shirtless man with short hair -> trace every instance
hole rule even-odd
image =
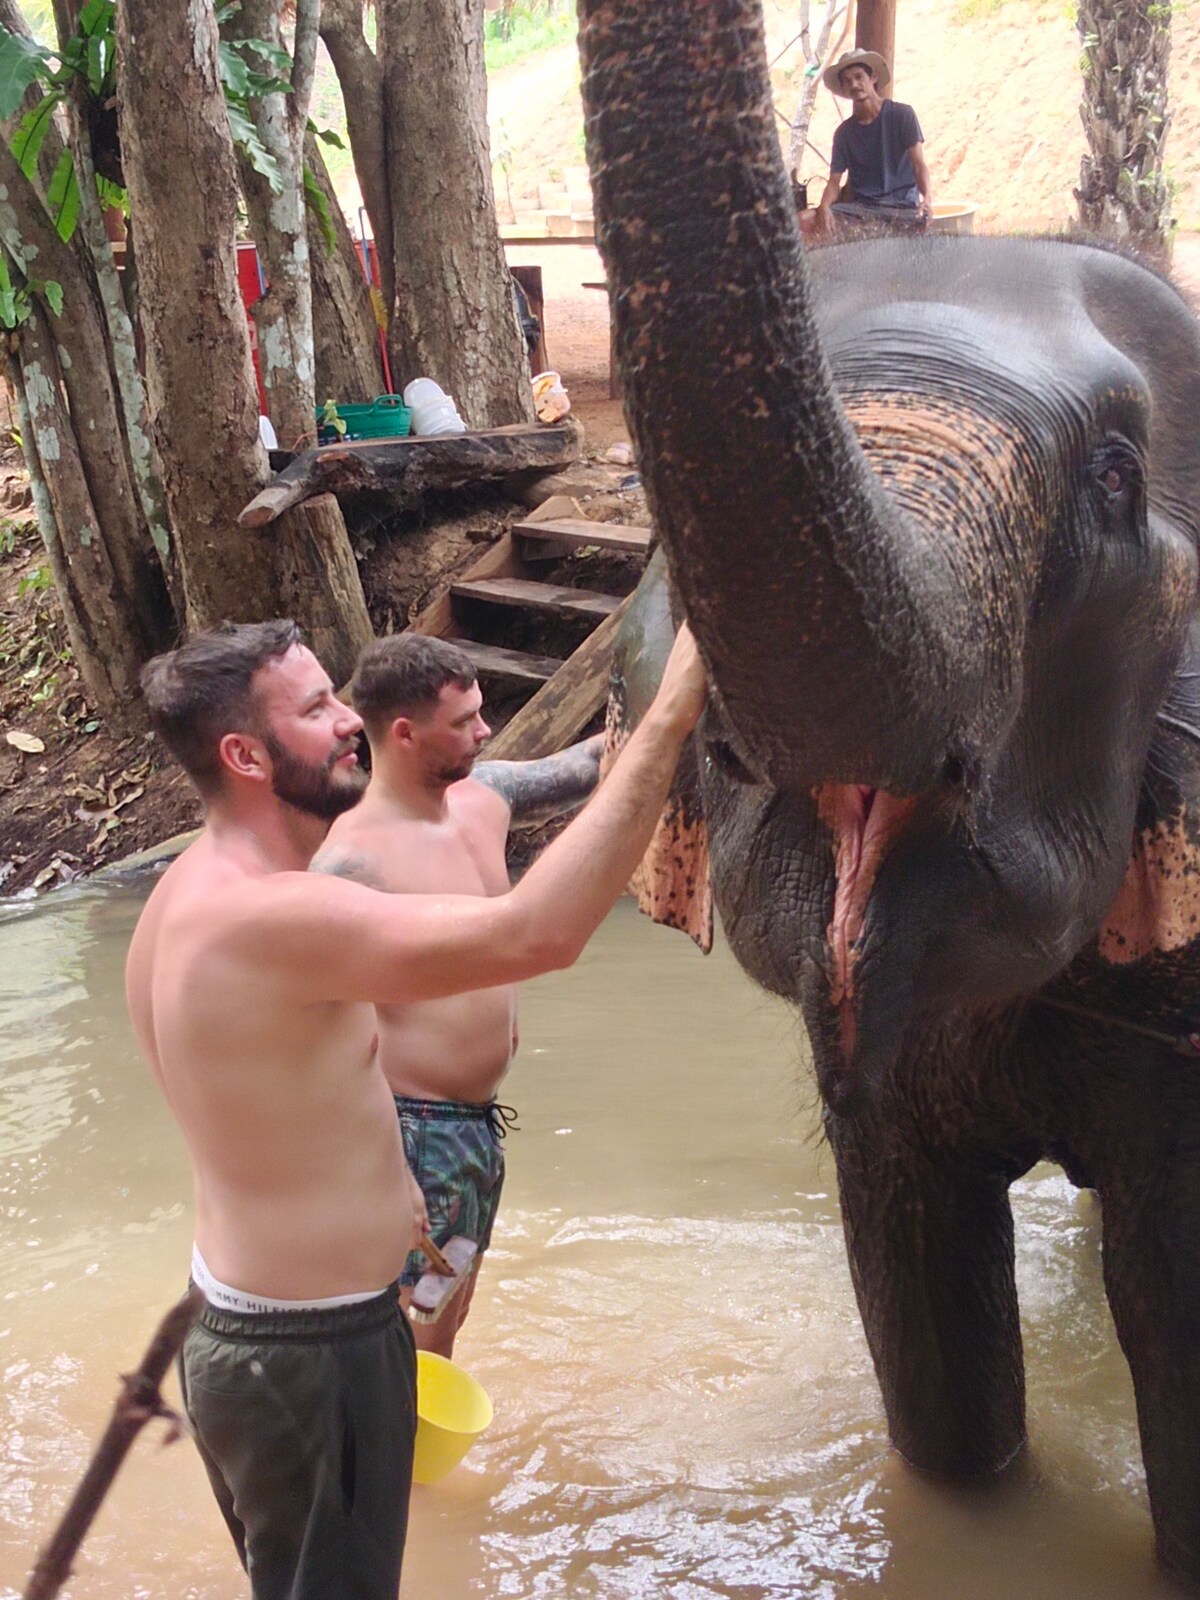
[[[337,819],[312,868],[394,893],[503,895],[509,888],[505,849],[510,824],[526,825],[583,803],[597,783],[602,736],[542,761],[474,763],[490,731],[481,714],[482,695],[471,659],[450,641],[408,633],[376,640],[363,651],[351,687],[351,699],[363,720],[371,751],[371,779],[361,804]],[[516,1049],[516,996],[512,984],[415,1004],[379,1007],[380,1064],[395,1097],[409,1165],[420,1191],[419,1218],[440,1248],[456,1234],[479,1247],[466,1281],[434,1322],[413,1325],[417,1346],[450,1357],[474,1293],[480,1259],[490,1243],[504,1176],[504,1113],[494,1099]],[[414,1250],[401,1277],[404,1303],[430,1264]]]
[[[361,724],[289,622],[215,628],[147,666],[143,681],[154,727],[191,774],[207,806],[204,830],[157,884],[138,923],[127,959],[127,997],[138,1040],[181,1126],[193,1165],[196,1218],[194,1274],[208,1301],[183,1348],[184,1399],[215,1493],[248,1573],[254,1600],[396,1600],[405,1531],[415,1415],[415,1352],[395,1286],[414,1236],[409,1181],[392,1097],[378,1062],[375,1005],[413,1005],[571,965],[629,878],[660,814],[679,750],[704,704],[703,673],[690,635],[683,632],[656,700],[593,801],[508,894],[384,895],[357,883],[305,871],[334,814],[356,802],[363,784],[354,749]]]

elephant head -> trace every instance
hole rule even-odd
[[[1138,884],[1123,892],[1155,741],[1174,695],[1190,702],[1185,655],[1196,603],[1200,462],[1190,440],[1200,408],[1200,341],[1188,309],[1169,285],[1135,263],[1091,247],[1040,239],[875,239],[804,254],[771,108],[759,0],[579,0],[587,143],[626,407],[673,590],[699,641],[714,691],[696,752],[717,904],[738,959],[766,987],[803,1003],[826,1102],[843,1110],[890,1073],[912,1031],[1036,992],[1096,936],[1120,892],[1133,895],[1122,926],[1160,916]],[[647,627],[632,617],[622,660],[641,653]],[[618,683],[635,716],[639,691],[619,664]]]

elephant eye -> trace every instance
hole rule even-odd
[[[1109,440],[1094,454],[1092,468],[1094,479],[1107,496],[1115,499],[1130,489],[1140,486],[1142,479],[1142,467],[1139,455],[1126,440]]]

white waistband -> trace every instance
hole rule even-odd
[[[268,1298],[232,1288],[213,1277],[197,1245],[193,1244],[191,1267],[192,1280],[213,1306],[238,1313],[261,1313],[335,1309],[376,1298],[385,1291],[381,1289],[310,1300],[287,1300]]]

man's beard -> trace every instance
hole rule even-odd
[[[311,764],[294,755],[268,731],[262,737],[272,761],[272,789],[278,799],[305,814],[330,822],[357,804],[368,782],[368,775],[357,765],[338,778],[334,766],[347,752],[345,748],[335,751],[324,764]]]
[[[447,787],[466,778],[471,775],[477,759],[474,755],[454,767],[441,770],[437,775],[439,785]]]

